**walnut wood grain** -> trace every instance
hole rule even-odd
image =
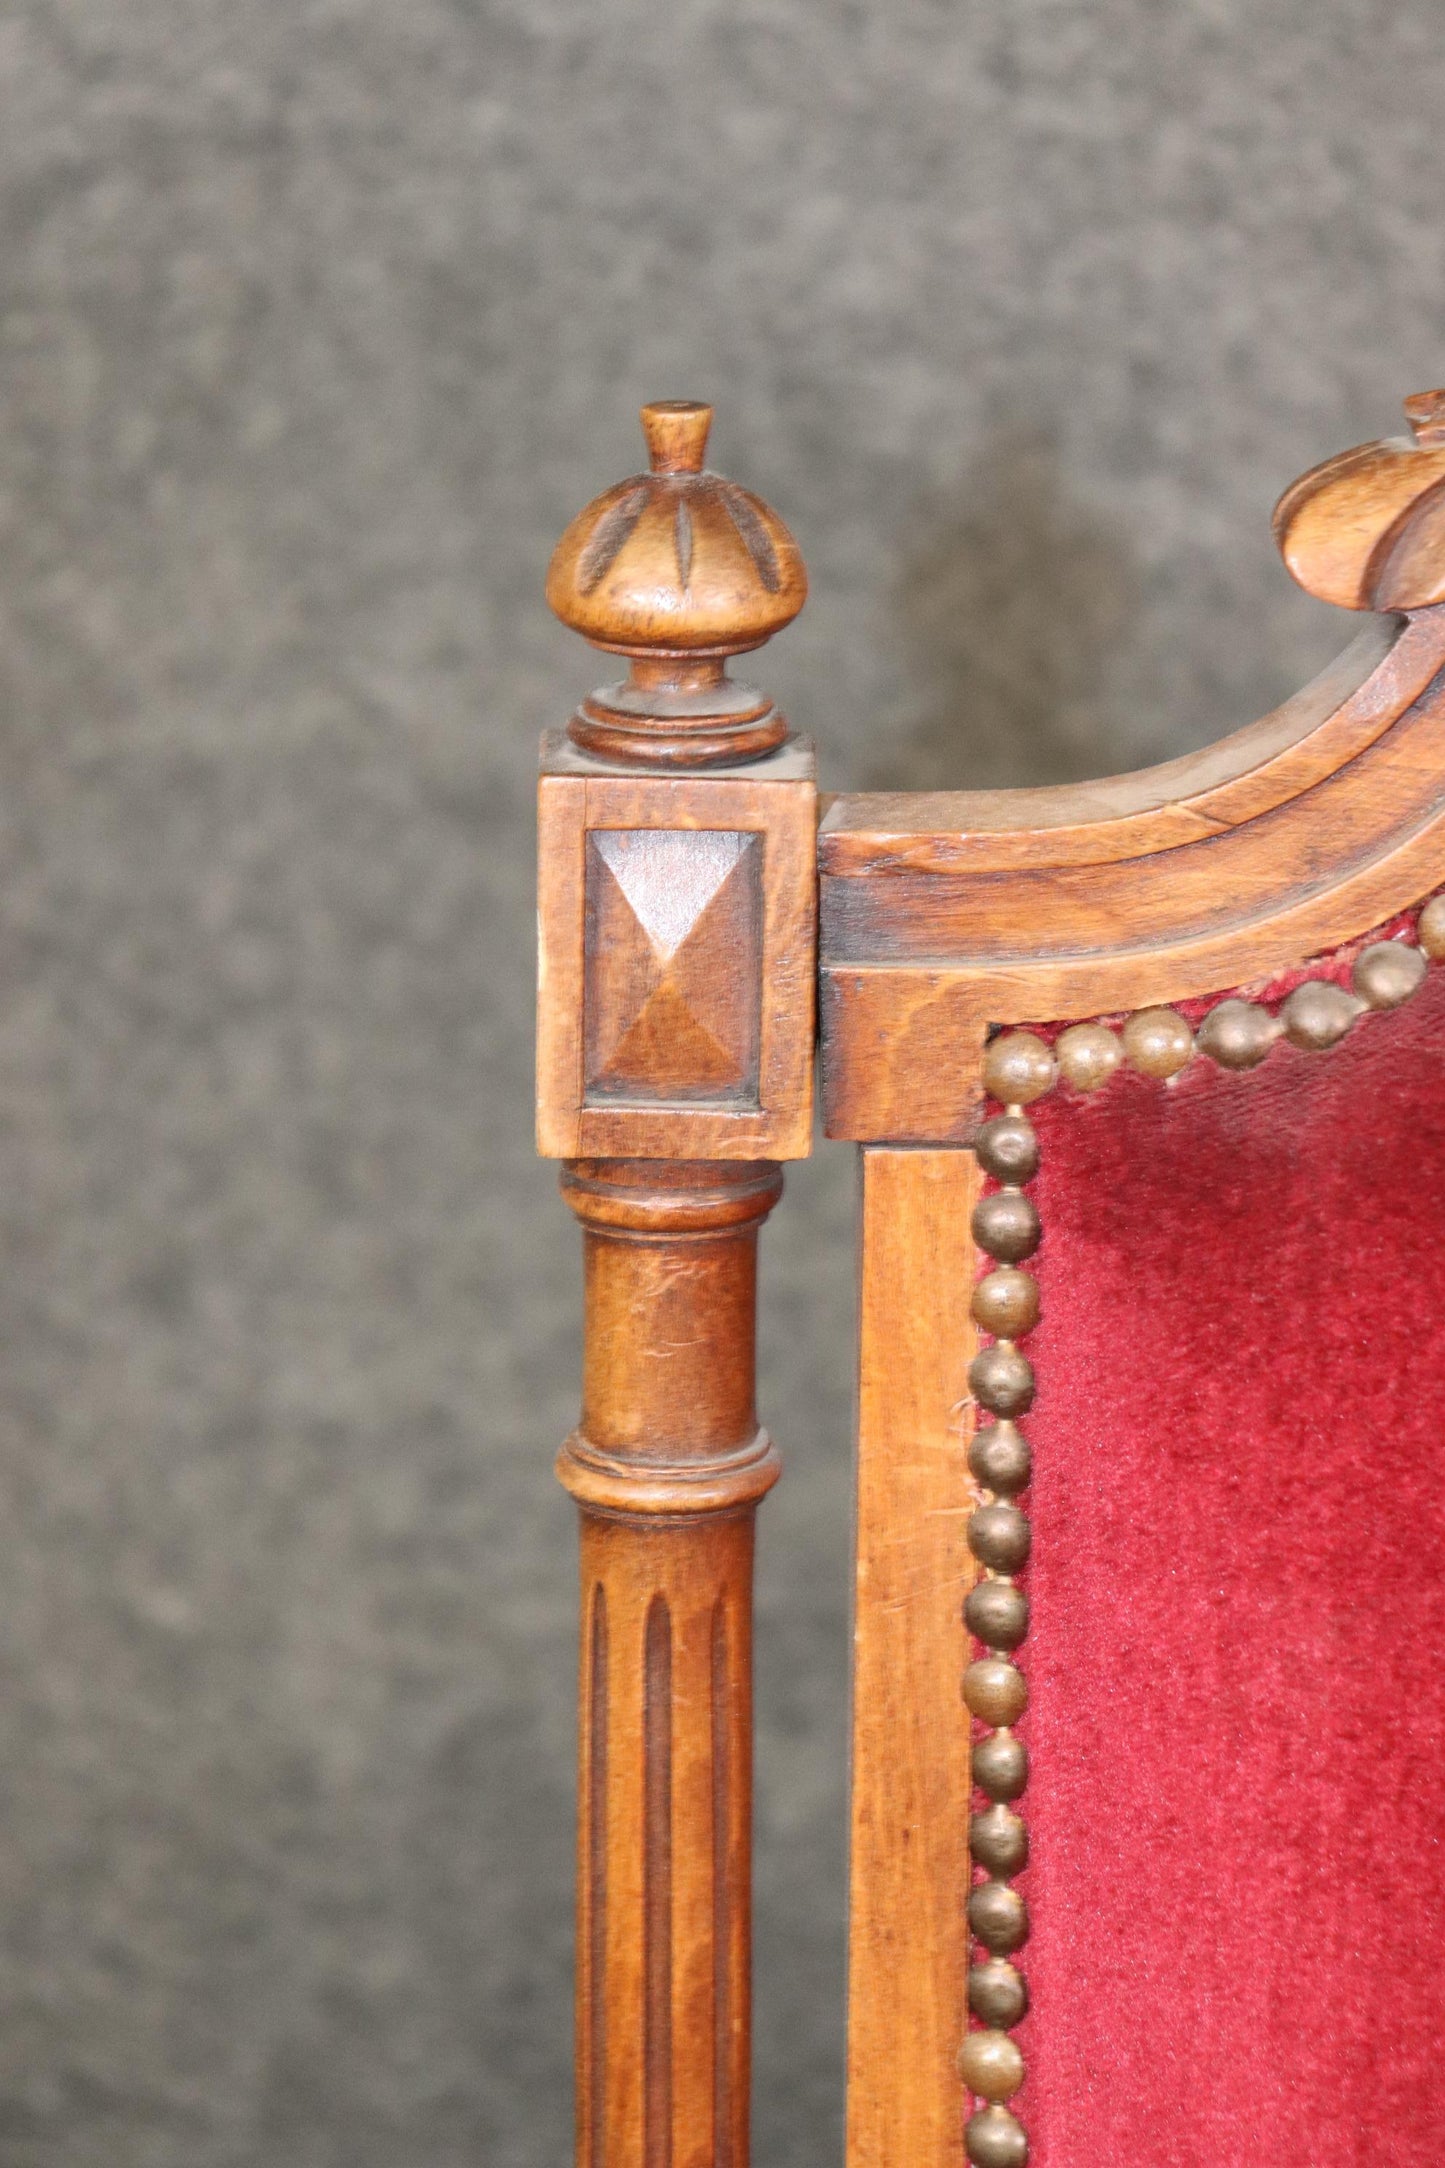
[[[1271,809],[1218,825],[1192,839],[1103,864],[1029,864],[1021,851],[1012,868],[960,873],[897,871],[884,879],[830,879],[822,897],[822,934],[827,958],[843,954],[860,963],[940,958],[1015,962],[1048,950],[1113,956],[1131,947],[1154,947],[1274,915],[1282,897],[1317,885],[1325,855],[1332,880],[1347,879],[1409,840],[1439,811],[1445,760],[1445,686],[1435,684],[1351,761]]]
[[[769,700],[727,679],[725,658],[760,642],[801,608],[807,583],[795,542],[762,501],[702,468],[710,409],[684,400],[642,410],[653,471],[607,492],[574,521],[554,556],[547,593],[557,613],[598,646],[631,656],[628,680],[593,693],[543,746],[539,815],[538,1147],[564,1160],[563,1193],[584,1227],[585,1315],[582,1417],[557,1466],[582,1515],[576,2040],[578,2168],[748,2168],[750,2051],[751,1593],[754,1512],[779,1469],[754,1405],[757,1234],[783,1186],[778,1162],[811,1149],[816,910],[814,761]]]
[[[762,995],[762,834],[732,830],[589,830],[585,880],[584,1103],[677,1102],[755,1108],[758,1104]]]
[[[1416,625],[1394,617],[1372,623],[1307,687],[1269,715],[1197,752],[1139,771],[1068,786],[972,792],[837,794],[819,828],[819,866],[825,877],[901,871],[937,872],[1010,870],[1021,864],[1090,864],[1114,862],[1198,839],[1272,809],[1328,775],[1369,746],[1430,683],[1445,662],[1445,642],[1432,619]]]
[[[1367,443],[1324,462],[1291,485],[1274,509],[1275,539],[1291,574],[1309,593],[1351,609],[1416,610],[1445,601],[1445,390],[1414,394],[1403,403],[1411,434]]]
[[[794,618],[806,599],[806,574],[799,548],[781,519],[762,500],[703,466],[712,409],[700,401],[664,401],[645,406],[641,415],[652,471],[631,477],[593,501],[570,525],[553,554],[547,581],[548,600],[560,618],[601,649],[631,657],[631,673],[621,685],[600,688],[580,704],[567,729],[578,748],[621,764],[678,768],[741,763],[773,751],[788,740],[787,722],[766,698],[728,679],[725,659],[756,647]]]
[[[1188,801],[1171,801],[1157,774],[1120,779],[1116,819],[1101,820],[1100,785],[1047,794],[1001,792],[968,801],[969,829],[906,832],[907,802],[881,827],[875,801],[834,800],[825,819],[823,844],[821,1024],[827,1133],[866,1139],[941,1141],[966,1137],[977,1115],[977,1089],[951,1052],[988,1025],[1089,1016],[1185,999],[1266,976],[1361,935],[1436,886],[1445,870],[1445,606],[1407,619],[1362,681],[1365,646],[1290,711],[1300,736],[1282,745],[1278,716],[1236,737],[1226,762],[1194,767]],[[960,806],[935,796],[923,803],[930,815]]]
[[[579,752],[561,733],[544,740],[540,801],[538,1142],[547,1156],[612,1155],[797,1158],[812,1149],[817,792],[811,747],[798,740],[767,759],[709,774],[629,775]],[[652,837],[655,856],[646,869],[638,862]]]
[[[581,1720],[577,1968],[578,2160],[589,2168],[670,2168],[683,2162],[746,2168],[748,2150],[751,1732],[751,1594],[754,1506],[777,1477],[777,1458],[757,1420],[753,1393],[757,1231],[781,1190],[781,1172],[769,1163],[576,1162],[563,1171],[563,1193],[583,1224],[586,1298],[585,1369],[582,1420],[559,1459],[559,1475],[581,1507]]]
[[[644,656],[732,655],[756,647],[798,615],[807,594],[806,573],[798,546],[777,513],[751,492],[704,467],[712,410],[702,401],[659,401],[642,408],[651,471],[628,477],[588,505],[571,523],[556,547],[548,573],[547,600],[563,621],[605,651]]]
[[[962,2168],[964,2101],[956,2065],[966,2009],[970,1725],[958,1687],[967,1650],[961,1610],[975,1571],[964,1535],[972,1494],[967,1459],[972,1414],[966,1372],[977,1341],[968,1306],[976,1271],[970,1217],[979,1186],[977,1163],[969,1151],[902,1151],[879,1148],[864,1152],[851,1809],[847,2168]]]

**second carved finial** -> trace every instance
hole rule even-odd
[[[1290,573],[1308,593],[1350,609],[1409,612],[1445,602],[1445,389],[1412,395],[1404,404],[1412,435],[1378,440],[1335,456],[1307,473],[1284,493],[1274,511],[1274,535]]]

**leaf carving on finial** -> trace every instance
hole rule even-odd
[[[781,587],[781,574],[773,542],[746,493],[734,483],[719,482],[718,493],[750,556],[765,589],[770,593],[778,593]]]
[[[636,525],[646,502],[648,493],[644,487],[636,487],[603,514],[576,562],[578,587],[584,595],[592,593],[610,568]]]
[[[685,591],[689,585],[693,548],[693,524],[686,502],[679,498],[676,508],[674,526],[674,545],[680,585]]]

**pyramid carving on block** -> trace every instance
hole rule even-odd
[[[585,1094],[588,1104],[623,1101],[752,1106],[758,1105],[762,943],[762,836],[754,832],[711,830],[592,830],[587,837],[586,893]]]

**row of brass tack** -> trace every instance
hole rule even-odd
[[[1031,1481],[1031,1449],[1019,1426],[1035,1398],[1034,1368],[1018,1346],[1038,1322],[1039,1282],[1023,1266],[1037,1251],[1043,1228],[1027,1187],[1039,1170],[1039,1140],[1023,1109],[1063,1079],[1082,1092],[1098,1089],[1125,1063],[1151,1079],[1168,1080],[1198,1052],[1228,1070],[1252,1070],[1281,1038],[1307,1052],[1337,1045],[1362,1014],[1397,1008],[1420,987],[1431,960],[1445,960],[1445,892],[1420,911],[1414,941],[1391,939],[1364,947],[1353,963],[1350,989],[1328,979],[1304,979],[1275,1010],[1233,997],[1213,1007],[1195,1029],[1173,1008],[1153,1007],[1131,1014],[1118,1029],[1098,1021],[1070,1026],[1052,1045],[1027,1030],[1002,1033],[986,1049],[982,1079],[989,1097],[1005,1109],[980,1127],[974,1142],[981,1170],[999,1186],[979,1197],[972,1232],[988,1267],[973,1289],[972,1319],[991,1339],[969,1366],[969,1389],[979,1409],[994,1419],[974,1432],[968,1465],[982,1496],[968,1523],[969,1546],[982,1571],[965,1603],[965,1623],[981,1650],[964,1670],[964,1702],[984,1729],[972,1748],[972,1782],[985,1803],[970,1818],[970,1852],[984,1878],[973,1883],[967,1903],[969,1930],[982,1951],[968,1969],[968,2005],[976,2024],[964,2035],[959,2071],[977,2106],[966,2124],[966,2151],[975,2168],[1027,2168],[1030,2141],[1009,2104],[1025,2082],[1024,2060],[1011,2033],[1028,2012],[1027,1982],[1015,1960],[1029,1938],[1028,1906],[1013,1882],[1029,1862],[1028,1826],[1016,1808],[1029,1782],[1028,1753],[1013,1729],[1028,1705],[1027,1683],[1014,1658],[1029,1632],[1029,1598],[1016,1579],[1030,1557],[1030,1524],[1018,1501]]]

